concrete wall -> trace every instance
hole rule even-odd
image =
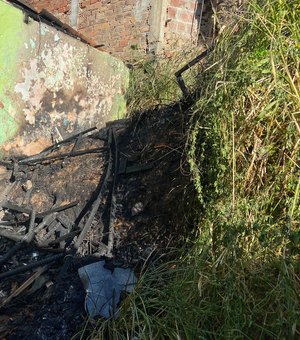
[[[199,33],[207,35],[207,25],[203,25],[211,16],[210,0],[75,0],[67,1],[27,0],[29,4],[40,10],[44,8],[52,12],[63,21],[77,29],[81,33],[90,38],[102,49],[125,60],[131,60],[143,53],[162,53],[181,49],[183,45],[194,46],[199,42]]]
[[[30,18],[27,24],[24,19],[24,13],[20,9],[0,0],[0,151],[0,156],[18,154],[30,155],[40,151],[60,134],[64,137],[73,132],[94,126],[101,127],[107,121],[123,115],[126,109],[124,94],[128,83],[128,70],[122,62],[106,53],[101,52],[41,22],[37,22]]]

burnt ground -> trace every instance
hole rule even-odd
[[[0,212],[0,260],[1,264],[0,281],[0,338],[5,339],[67,339],[73,336],[82,326],[87,317],[84,306],[85,293],[77,272],[80,266],[105,258],[109,267],[134,268],[137,277],[141,268],[154,259],[168,253],[168,249],[181,247],[188,232],[184,212],[184,193],[189,183],[184,171],[185,122],[180,107],[175,106],[137,114],[132,121],[123,120],[110,123],[104,129],[79,135],[35,157],[2,161],[0,176],[0,198],[2,202]],[[24,266],[32,266],[32,270],[24,270]]]

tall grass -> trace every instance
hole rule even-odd
[[[141,277],[136,291],[127,298],[121,317],[117,320],[99,323],[92,337],[104,339],[293,339],[300,338],[300,207],[299,203],[300,187],[300,23],[300,5],[298,1],[282,0],[251,0],[236,25],[226,29],[198,78],[197,100],[192,111],[187,143],[187,151],[192,177],[198,196],[197,204],[191,202],[194,206],[194,219],[197,223],[198,235],[193,246],[181,258],[174,262],[152,267]]]
[[[210,61],[215,66],[203,74],[201,96],[195,107],[190,134],[189,155],[192,172],[200,200],[207,211],[203,219],[212,223],[210,229],[211,247],[216,251],[216,255],[229,247],[237,253],[238,257],[257,258],[278,257],[285,258],[299,255],[299,219],[300,215],[299,196],[300,174],[299,170],[300,132],[300,83],[299,79],[300,53],[299,39],[300,35],[299,5],[292,1],[265,1],[261,8],[257,1],[251,1],[248,17],[244,18],[236,34],[235,27],[229,37],[221,41]],[[210,209],[212,203],[215,209]]]
[[[191,49],[191,47],[187,48],[181,53],[176,52],[171,56],[164,59],[159,57],[155,59],[150,59],[146,60],[142,59],[134,64],[132,68],[129,88],[127,92],[127,111],[129,116],[148,110],[152,110],[158,107],[165,106],[176,102],[181,99],[182,93],[175,77],[175,72],[179,70],[179,69],[203,50],[201,47]],[[192,87],[195,86],[196,75],[199,67],[197,66],[185,73],[185,80],[188,85]]]

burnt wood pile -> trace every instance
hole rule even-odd
[[[96,259],[103,258],[111,258],[115,241],[115,222],[116,202],[115,193],[118,168],[118,136],[128,124],[128,120],[119,120],[100,130],[93,128],[77,133],[66,139],[57,142],[37,155],[26,157],[17,157],[1,161],[0,194],[0,308],[8,308],[16,298],[27,294],[41,277],[49,279],[43,284],[50,286],[57,282],[63,282],[76,258],[92,257]],[[48,276],[47,272],[56,274]]]
[[[58,141],[38,155],[5,159],[0,161],[0,339],[69,339],[79,330],[90,329],[85,326],[87,315],[85,308],[86,293],[77,270],[95,262],[106,260],[105,268],[113,273],[116,268],[133,268],[137,274],[148,266],[172,257],[173,251],[183,245],[189,232],[187,219],[184,212],[185,203],[184,196],[189,184],[182,159],[186,137],[186,119],[181,114],[181,106],[176,105],[140,113],[131,121],[121,120],[109,123],[102,130],[92,129],[81,131],[66,139]],[[88,327],[94,327],[92,321]]]

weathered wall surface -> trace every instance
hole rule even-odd
[[[200,32],[205,36],[208,32],[209,28],[207,24],[211,15],[211,0],[78,0],[64,1],[26,0],[29,4],[40,10],[44,8],[58,16],[61,20],[75,28],[81,33],[90,38],[103,50],[123,59],[129,60],[144,53],[160,53],[180,49],[184,45],[196,45],[199,41]]]
[[[101,127],[108,121],[125,113],[126,106],[124,95],[128,82],[128,70],[122,62],[79,41],[41,22],[37,22],[30,18],[28,24],[24,22],[24,15],[22,11],[8,3],[1,1],[0,8],[0,154],[33,154],[41,150],[60,134],[64,137],[72,132],[94,126]]]

